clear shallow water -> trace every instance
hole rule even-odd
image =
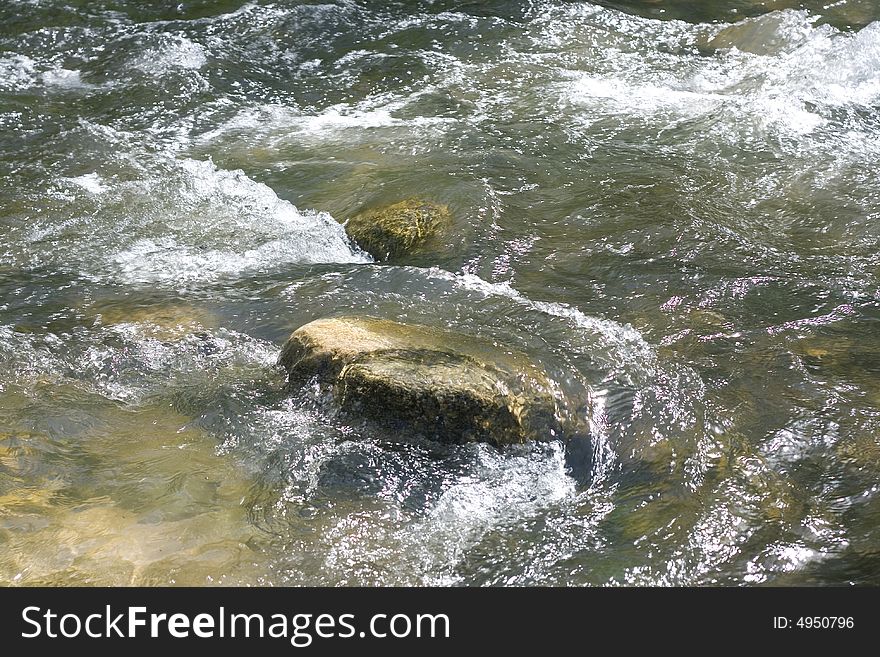
[[[871,2],[488,2],[167,2],[63,2],[7,1],[0,9],[0,475],[0,582],[7,584],[805,584],[880,583],[880,333],[878,296],[880,98],[880,10]],[[501,451],[485,446],[446,446],[343,421],[312,390],[288,391],[274,360],[288,332],[312,318],[361,312],[454,328],[526,350],[558,380],[573,380],[592,391],[593,468],[558,441]],[[418,194],[450,205],[457,225],[444,250],[396,266],[374,264],[348,242],[337,222],[362,208]]]

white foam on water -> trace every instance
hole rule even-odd
[[[119,251],[112,259],[124,281],[142,283],[157,282],[179,284],[216,281],[221,278],[270,270],[284,265],[299,264],[368,262],[369,258],[353,249],[342,226],[325,212],[301,212],[289,202],[279,198],[272,189],[247,177],[242,171],[228,171],[217,168],[212,162],[184,159],[177,162],[179,198],[165,199],[169,234],[156,237],[142,237]]]
[[[758,556],[750,560],[746,566],[743,580],[750,584],[760,584],[769,580],[779,572],[795,572],[803,569],[811,563],[825,559],[827,555],[820,551],[797,543],[778,542],[770,545]]]
[[[300,129],[307,132],[332,130],[352,128],[373,128],[400,125],[401,121],[393,118],[388,108],[379,108],[369,111],[355,110],[347,113],[345,106],[332,106],[320,114],[301,117],[299,124]]]
[[[494,532],[503,532],[509,527],[518,526],[577,496],[576,483],[566,472],[564,449],[560,443],[550,443],[500,451],[483,445],[473,445],[466,471],[448,482],[440,496],[422,512],[412,516],[403,509],[385,506],[379,511],[347,516],[333,521],[321,537],[321,549],[327,549],[321,560],[330,578],[352,581],[353,569],[362,564],[375,564],[381,569],[391,566],[396,571],[387,573],[384,582],[411,585],[453,585],[462,583],[456,571],[470,552]]]
[[[13,54],[9,56],[0,57],[0,90],[5,91],[18,91],[33,86],[36,79],[36,62],[32,59],[24,55],[17,54]]]
[[[567,474],[564,447],[559,443],[551,443],[524,453],[502,453],[480,446],[474,473],[457,481],[447,489],[423,519],[407,527],[401,540],[411,549],[419,552],[431,585],[453,585],[459,580],[450,572],[466,555],[468,550],[488,533],[511,522],[521,521],[574,496],[576,492],[576,482]]]
[[[201,136],[200,142],[209,143],[231,134],[236,135],[241,134],[267,141],[272,146],[291,141],[318,141],[340,139],[351,140],[352,136],[378,129],[389,128],[407,131],[415,129],[423,136],[425,129],[442,130],[443,125],[453,120],[445,117],[417,117],[409,119],[398,118],[392,115],[414,97],[404,100],[362,103],[355,105],[339,104],[331,106],[316,114],[304,114],[294,108],[282,105],[272,104],[243,109],[225,123]]]
[[[606,338],[632,362],[636,362],[648,372],[652,372],[656,359],[656,353],[639,332],[629,324],[623,325],[613,321],[589,316],[576,308],[562,303],[535,301],[527,298],[507,283],[490,283],[473,274],[454,274],[438,268],[430,268],[429,276],[449,281],[465,289],[487,295],[503,296],[535,311],[568,320],[575,326]]]
[[[48,70],[41,74],[41,78],[44,84],[48,87],[53,87],[63,89],[90,89],[96,86],[81,80],[81,71],[62,68]]]
[[[240,253],[216,249],[201,251],[170,238],[157,240],[143,239],[115,256],[115,262],[119,267],[123,279],[130,283],[156,283],[189,284],[215,281],[222,278],[231,278],[243,274],[260,272],[287,263],[292,264],[338,262],[329,258],[328,254],[320,249],[312,250],[300,242],[287,244],[285,239],[274,240]]]
[[[705,93],[649,83],[632,83],[615,77],[609,78],[587,74],[574,76],[576,80],[570,85],[569,98],[574,103],[591,106],[595,109],[590,119],[597,120],[613,114],[644,118],[658,118],[661,113],[668,115],[674,119],[685,119],[707,114],[724,102],[724,98],[715,93]]]
[[[874,106],[880,98],[880,22],[875,22],[853,34],[830,33],[818,28],[804,47],[783,59],[783,67],[770,68],[770,75],[776,85],[788,87],[798,95],[830,105],[858,105],[868,107]]]
[[[176,334],[156,334],[157,326],[147,322],[132,321],[115,324],[103,328],[91,337],[91,344],[77,345],[62,356],[69,372],[74,374],[82,386],[107,398],[132,404],[139,404],[167,393],[175,383],[191,389],[207,389],[213,386],[222,386],[225,379],[236,381],[245,376],[251,378],[269,372],[277,357],[277,345],[228,329],[204,329],[200,336],[182,329]],[[212,348],[206,352],[200,348],[207,343]]]
[[[5,381],[28,379],[32,379],[41,375],[55,375],[58,371],[58,361],[46,346],[61,342],[54,334],[49,334],[40,342],[39,338],[32,334],[16,331],[12,325],[0,325],[0,364],[3,370],[10,375]]]
[[[243,132],[257,132],[261,134],[270,130],[266,127],[270,125],[279,126],[292,125],[297,121],[300,115],[295,109],[288,106],[277,104],[266,104],[258,107],[241,109],[232,117],[216,128],[201,135],[200,141],[206,143],[211,142],[229,133],[236,134]]]
[[[224,279],[276,270],[281,267],[300,264],[372,262],[370,257],[350,242],[342,225],[324,211],[300,210],[265,184],[250,179],[242,170],[223,170],[210,161],[177,157],[180,147],[178,141],[157,150],[142,145],[140,136],[81,120],[81,126],[100,151],[112,153],[94,172],[74,177],[61,177],[47,192],[59,205],[55,213],[34,220],[27,234],[37,260],[77,267],[82,275],[92,279],[167,286],[209,284]],[[46,239],[61,240],[62,249],[45,250]],[[77,243],[62,238],[69,234],[76,235]]]
[[[80,187],[93,194],[102,194],[108,190],[107,186],[99,175],[93,172],[93,173],[81,175],[76,177],[66,178],[64,180]]]
[[[271,104],[242,110],[233,117],[215,129],[202,135],[201,141],[206,143],[211,142],[230,134],[243,134],[265,140],[274,145],[281,144],[292,139],[324,139],[337,133],[351,129],[366,129],[399,126],[401,122],[393,118],[387,109],[378,109],[370,111],[356,110],[340,105],[330,107],[318,114],[303,114],[291,107]]]
[[[816,25],[814,17],[803,11],[785,10],[763,19],[768,24],[751,29],[748,21],[739,24],[718,26],[714,32],[725,46],[711,54],[670,53],[633,56],[630,50],[603,49],[606,59],[588,65],[588,70],[559,70],[569,81],[561,87],[562,106],[572,105],[588,125],[612,115],[650,125],[705,118],[712,135],[741,145],[743,140],[765,140],[768,136],[801,141],[829,131],[836,143],[847,141],[839,137],[840,128],[831,117],[835,108],[873,107],[880,98],[880,23],[874,23],[855,33],[842,33],[827,25]],[[569,49],[578,45],[577,26],[568,26],[561,37],[558,25],[554,34]],[[639,31],[624,35],[630,48],[644,49]],[[707,26],[690,26],[688,39],[697,42]],[[640,21],[649,32],[659,29],[653,20],[626,18],[621,21]],[[736,47],[737,39],[741,39],[743,51]],[[590,33],[598,27],[588,24]],[[673,25],[671,33],[681,29]]]
[[[146,73],[158,76],[177,70],[199,70],[207,64],[207,53],[204,47],[182,35],[162,35],[160,44],[150,47],[145,50],[132,61],[131,66]]]

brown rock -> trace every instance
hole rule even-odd
[[[500,347],[488,341],[422,326],[364,317],[341,317],[316,320],[297,329],[284,346],[279,361],[288,371],[291,383],[300,383],[315,377],[332,388],[334,395],[343,409],[392,425],[405,425],[416,432],[448,442],[481,441],[501,445],[561,436],[567,411],[564,396],[545,371],[520,352]]]

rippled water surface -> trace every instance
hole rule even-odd
[[[680,0],[323,2],[4,0],[0,10],[0,584],[637,585],[880,584],[880,24],[880,4],[869,0],[692,2]],[[312,388],[289,389],[275,359],[288,332],[313,318],[361,313],[450,328],[523,350],[555,377],[580,381],[591,390],[592,459],[558,439],[523,447],[453,446],[383,431],[338,415]],[[441,250],[381,265],[348,241],[340,222],[362,209],[417,196],[450,205],[456,224]]]

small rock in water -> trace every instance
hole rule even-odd
[[[166,342],[174,342],[194,334],[204,341],[208,336],[204,329],[216,328],[219,320],[210,312],[202,308],[183,303],[153,303],[141,306],[125,302],[116,301],[95,305],[88,309],[89,314],[95,317],[96,322],[104,326],[133,325],[144,337]]]
[[[368,210],[349,219],[345,226],[348,236],[379,261],[391,260],[423,251],[429,248],[452,224],[451,214],[447,206],[417,199],[409,199],[387,206]]]
[[[569,412],[566,399],[544,370],[523,354],[476,338],[423,326],[365,317],[342,317],[316,320],[297,329],[284,346],[279,361],[288,371],[291,383],[302,383],[314,377],[332,386],[335,395],[343,409],[381,422],[407,426],[418,433],[447,442],[460,443],[478,441],[501,445],[560,437]]]
[[[712,50],[722,50],[735,48],[740,51],[760,55],[777,55],[799,46],[809,33],[809,25],[805,19],[805,14],[801,12],[774,11],[755,18],[745,19],[722,30],[709,40],[707,47]]]

